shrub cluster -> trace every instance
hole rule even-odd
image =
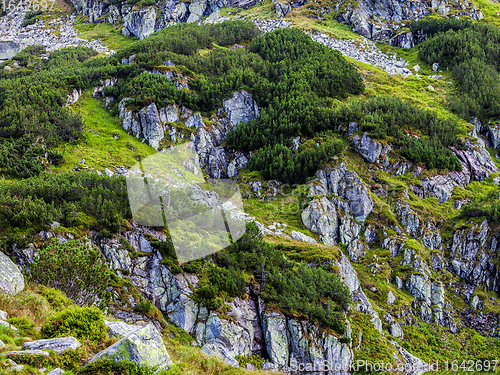
[[[437,62],[441,64],[443,68],[451,68],[461,87],[460,92],[450,98],[453,109],[467,119],[472,115],[484,119],[500,116],[500,82],[498,78],[500,67],[500,28],[492,24],[444,19],[420,20],[411,28],[424,30],[431,36],[422,45],[419,55],[422,59],[430,64]]]
[[[62,291],[78,305],[85,305],[94,302],[96,298],[102,294],[109,283],[110,278],[109,271],[99,249],[94,246],[87,245],[75,240],[60,244],[58,241],[53,241],[46,247],[40,250],[30,268],[31,279],[38,284],[45,285]],[[52,299],[54,304],[59,302],[55,299]]]

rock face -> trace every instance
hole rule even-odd
[[[72,337],[63,337],[65,338],[44,339],[31,342],[26,342],[21,349],[26,350],[52,350],[59,354],[67,350],[75,350],[82,345],[80,343],[76,338]]]
[[[274,368],[281,366],[291,366],[294,360],[302,359],[313,362],[323,360],[342,364],[343,368],[348,368],[352,360],[352,353],[348,345],[340,343],[334,336],[320,330],[311,321],[294,319],[267,308],[253,290],[246,290],[249,297],[244,299],[237,297],[227,304],[227,314],[230,319],[209,311],[191,298],[193,293],[192,287],[196,287],[198,279],[195,275],[185,274],[172,274],[162,262],[161,256],[157,250],[152,249],[142,232],[142,228],[138,227],[132,232],[126,233],[126,238],[135,250],[149,255],[132,258],[127,251],[122,249],[119,241],[106,240],[101,246],[110,266],[116,269],[127,269],[132,282],[139,287],[144,296],[152,301],[171,322],[192,335],[195,342],[206,353],[219,356],[232,366],[239,366],[234,357],[256,354],[270,357],[269,367]],[[353,286],[356,294],[362,293],[356,273],[345,256],[338,265],[345,282]],[[107,322],[107,327],[115,332],[126,331],[122,323]],[[359,297],[358,302],[365,310],[376,315],[366,298]],[[276,330],[278,326],[284,329],[280,331]]]
[[[149,106],[141,110],[139,113],[142,129],[142,133],[144,137],[148,142],[150,146],[154,147],[157,150],[159,146],[159,142],[164,138],[164,133],[163,128],[161,124],[158,110],[155,103],[151,103]]]
[[[152,34],[155,30],[156,18],[156,11],[154,7],[146,7],[146,8],[135,10],[127,14],[124,18],[124,22],[123,26],[122,33],[127,36],[135,36],[139,39],[143,39],[147,37]]]
[[[167,370],[173,363],[167,351],[160,332],[151,324],[139,329],[123,338],[111,346],[100,352],[86,362],[88,364],[94,362],[99,359],[104,358],[108,358],[116,362],[127,360],[139,365],[152,367],[157,366],[158,369],[163,369]]]
[[[309,196],[316,195],[325,195],[332,194],[335,196],[332,200],[338,208],[354,216],[355,220],[362,224],[373,208],[373,201],[370,196],[368,188],[358,176],[356,172],[346,169],[345,164],[343,163],[332,169],[324,170],[317,172],[317,179],[310,184]]]
[[[473,4],[462,0],[452,1],[442,0],[361,0],[353,8],[350,6],[345,7],[338,19],[342,22],[346,22],[351,25],[354,31],[363,36],[375,40],[380,40],[392,37],[399,28],[404,27],[404,21],[420,19],[430,14],[430,9],[435,10],[438,14],[447,15],[452,11],[457,15],[462,16],[468,16],[476,20],[482,19],[483,15]]]
[[[15,295],[23,290],[25,286],[24,278],[18,266],[11,261],[10,258],[1,252],[0,253],[0,291],[4,293],[11,294]]]
[[[238,125],[242,122],[248,122],[258,116],[260,111],[256,103],[248,92],[242,90],[234,93],[233,97],[224,101],[223,102],[223,109],[227,112],[229,120],[230,126],[234,127]]]
[[[373,140],[365,132],[361,138],[358,134],[353,138],[352,143],[354,148],[367,162],[372,163],[378,160],[381,155],[382,151],[384,147],[381,143]]]
[[[426,198],[430,196],[435,196],[442,203],[449,200],[456,186],[466,187],[472,181],[482,181],[492,173],[499,172],[489,153],[485,148],[481,140],[474,143],[467,141],[466,150],[459,150],[452,147],[452,150],[458,158],[462,165],[462,171],[453,171],[445,175],[437,175],[421,179],[421,187],[413,186],[413,192],[421,198]]]

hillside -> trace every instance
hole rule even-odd
[[[372,373],[411,374],[459,372],[498,373],[500,315],[499,223],[500,217],[500,4],[493,0],[411,0],[175,1],[57,0],[37,3],[4,2],[0,20],[0,373],[47,374],[351,374]]]

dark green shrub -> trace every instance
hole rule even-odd
[[[57,241],[53,241],[46,247],[40,250],[30,269],[30,275],[32,280],[37,283],[61,290],[78,305],[85,305],[93,301],[103,293],[108,285],[110,278],[110,273],[107,267],[99,249],[94,246],[86,245],[76,240],[72,240],[62,244]]]
[[[93,362],[82,368],[77,371],[77,374],[82,375],[152,375],[156,374],[159,375],[163,375],[167,373],[166,371],[162,370],[159,371],[154,368],[150,368],[146,367],[138,366],[132,362],[128,361],[121,361],[117,363],[109,359],[100,359],[100,360]]]
[[[80,307],[76,306],[68,308],[49,317],[45,323],[41,326],[40,335],[44,338],[51,338],[72,336],[80,340],[88,339],[89,341],[96,342],[102,340],[107,336],[107,332],[102,313],[97,307]]]
[[[133,311],[137,313],[144,314],[148,314],[151,310],[152,306],[151,302],[146,300],[147,301],[142,301],[137,303],[133,308]]]
[[[70,299],[61,291],[57,289],[51,288],[44,285],[38,285],[36,291],[37,294],[44,296],[51,306],[55,311],[61,311],[75,303]]]

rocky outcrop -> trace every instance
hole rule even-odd
[[[467,141],[465,150],[460,150],[452,147],[452,150],[459,160],[462,165],[462,171],[453,171],[445,175],[438,175],[422,178],[421,182],[421,186],[412,186],[414,194],[421,198],[426,198],[430,196],[435,196],[442,203],[450,199],[456,186],[466,187],[472,181],[482,181],[492,173],[499,172],[489,153],[485,148],[480,139],[475,143]]]
[[[291,6],[288,4],[284,2],[275,2],[273,6],[277,16],[281,18],[287,15],[291,10]]]
[[[124,16],[123,21],[124,21],[123,25],[122,32],[125,36],[134,36],[139,39],[143,39],[147,37],[152,34],[155,30],[156,18],[156,9],[153,7],[147,7],[142,9],[132,11]]]
[[[99,359],[108,358],[115,362],[125,361],[131,361],[137,365],[155,367],[166,370],[173,364],[167,351],[161,333],[151,324],[150,324],[128,335],[109,347],[98,353],[87,361],[86,365],[94,362]]]
[[[362,224],[373,208],[373,201],[370,195],[367,187],[364,183],[358,176],[356,172],[346,169],[345,163],[342,163],[335,168],[319,171],[317,174],[317,179],[309,184],[309,196],[318,195],[325,195],[334,194],[332,201],[336,204],[337,208],[354,216],[355,220]]]
[[[406,32],[398,34],[391,38],[389,42],[391,46],[396,47],[408,49],[412,48],[416,45],[423,42],[427,38],[424,32],[420,30],[416,33],[410,32]]]
[[[106,326],[107,330],[108,336],[109,337],[123,338],[140,329],[143,326],[137,325],[128,324],[122,321],[105,321]]]
[[[196,302],[191,298],[199,280],[195,275],[185,274],[172,274],[164,264],[158,251],[152,249],[142,231],[142,227],[138,227],[133,231],[125,234],[127,240],[135,250],[147,255],[132,258],[119,242],[114,240],[105,240],[100,245],[111,266],[119,270],[126,269],[129,273],[128,277],[141,291],[146,298],[150,299],[171,322],[192,335],[197,345],[206,353],[219,356],[233,366],[239,365],[234,357],[256,354],[269,358],[268,368],[292,367],[295,361],[316,363],[320,360],[338,364],[348,369],[353,359],[351,350],[347,344],[343,344],[334,336],[320,329],[310,321],[289,317],[275,310],[268,309],[253,289],[246,290],[249,298],[235,298],[230,302],[226,302],[228,318],[208,310],[201,304]],[[358,309],[371,315],[375,325],[381,329],[381,324],[378,316],[362,291],[356,273],[344,255],[341,260],[336,264],[344,281],[353,295]],[[114,325],[113,331],[121,331],[120,324],[108,322],[108,330]],[[149,231],[153,236],[158,236],[159,232]]]
[[[158,150],[159,143],[164,137],[164,133],[162,125],[160,121],[159,113],[155,103],[151,103],[148,107],[144,108],[139,112],[139,116],[141,121],[142,133],[143,137],[148,141],[149,145]]]
[[[313,232],[321,235],[321,240],[326,244],[332,246],[335,244],[338,238],[338,234],[339,218],[338,218],[335,205],[325,197],[314,199],[302,213],[301,216],[304,225]]]
[[[352,143],[354,148],[367,162],[372,163],[377,161],[381,155],[383,156],[388,150],[384,150],[384,146],[382,143],[375,141],[369,137],[366,131],[361,138],[358,134],[352,139]],[[385,153],[382,152],[385,151]]]
[[[0,291],[4,293],[15,295],[23,290],[25,286],[24,278],[18,266],[14,263],[4,253],[0,252]]]
[[[258,116],[260,111],[256,103],[253,99],[252,95],[247,92],[243,90],[239,90],[241,91],[236,91],[232,97],[223,101],[223,110],[227,113],[229,121],[230,126],[234,127],[238,125],[242,122],[246,123]]]
[[[491,253],[495,254],[498,250],[498,241],[496,237],[490,237],[489,229],[487,219],[480,224],[473,224],[469,229],[458,230],[454,233],[451,251],[451,263],[448,268],[473,286],[484,285],[489,289],[495,291],[499,290],[500,282],[497,268]]]
[[[447,15],[452,12],[456,15],[461,16],[467,16],[477,20],[482,19],[483,15],[474,5],[466,0],[449,1],[447,0],[412,0],[408,1],[400,0],[360,0],[354,7],[346,6],[338,17],[339,21],[349,23],[354,31],[363,36],[375,40],[382,40],[394,36],[398,29],[405,27],[405,21],[412,20],[418,20],[430,14],[430,10],[434,10],[437,14]]]

